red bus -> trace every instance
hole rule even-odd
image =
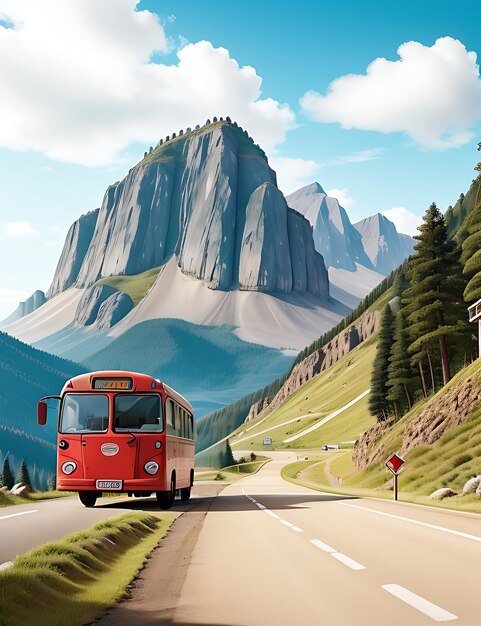
[[[47,419],[48,400],[55,400],[58,428],[57,489],[61,491],[77,491],[81,502],[88,507],[94,506],[102,491],[118,491],[140,496],[155,494],[161,508],[166,509],[172,506],[176,492],[180,491],[181,500],[189,500],[194,476],[194,424],[192,407],[186,399],[164,383],[148,375],[122,371],[102,371],[80,375],[69,380],[63,388],[60,396],[46,396],[38,402],[38,423],[45,426]]]

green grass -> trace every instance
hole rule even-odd
[[[368,395],[318,429],[288,444],[283,444],[283,440],[305,429],[351,401],[370,387],[370,372],[376,349],[376,338],[375,336],[360,345],[335,364],[312,379],[277,408],[264,420],[266,414],[262,412],[255,421],[242,425],[230,440],[231,446],[235,449],[315,448],[327,443],[331,444],[354,440],[364,431],[376,422],[368,412]],[[263,437],[272,437],[273,445],[268,447],[263,446]],[[295,418],[299,419],[282,427],[283,423]],[[310,413],[317,414],[312,417],[299,418]],[[245,436],[256,436],[241,442]],[[253,425],[253,430],[245,431]],[[271,428],[266,434],[261,432]]]
[[[24,504],[33,501],[37,501],[53,499],[71,496],[75,494],[72,492],[48,491],[37,491],[24,496],[12,496],[0,493],[0,508],[2,507],[11,506],[19,504]]]
[[[130,296],[135,306],[143,299],[154,283],[160,271],[161,267],[157,267],[139,274],[128,276],[127,275],[107,277],[98,281],[97,284],[105,284]]]
[[[264,465],[271,460],[270,458],[257,456],[257,460],[225,467],[219,470],[215,470],[195,473],[195,482],[202,481],[219,480],[231,482],[252,474],[257,473],[261,468]]]
[[[14,566],[0,573],[0,626],[27,626],[35,622],[35,626],[80,626],[93,620],[103,610],[126,595],[126,588],[142,567],[147,557],[167,531],[177,515],[173,513],[166,513],[156,516],[140,513],[133,513],[95,524],[91,529],[69,536],[58,542],[46,544],[16,558]]]

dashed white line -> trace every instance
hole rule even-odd
[[[266,508],[263,504],[256,502],[256,506],[260,509],[266,509]]]
[[[333,553],[337,551],[336,550],[330,546],[317,539],[312,539],[311,542],[313,545],[324,551],[329,553]]]
[[[8,515],[2,516],[1,515],[0,520],[8,519],[11,518],[24,515],[30,514],[38,512],[38,510],[27,510],[29,511],[25,511]]]
[[[332,552],[331,556],[350,568],[354,570],[360,570],[367,569],[363,565],[343,554],[338,552]]]
[[[367,512],[411,523],[417,525],[441,531],[450,534],[458,536],[478,542],[481,542],[481,536],[472,535],[467,533],[450,529],[440,526],[420,521],[405,517],[387,513],[361,506],[345,503],[335,503],[341,506],[345,506],[361,510]]]
[[[293,526],[289,521],[282,519],[279,521],[284,525],[288,527],[292,527]]]
[[[425,599],[419,596],[399,585],[394,584],[381,585],[384,590],[436,621],[440,622],[453,621],[459,618],[458,617]]]
[[[293,532],[299,532],[297,533],[303,532],[303,529],[300,528],[294,525],[291,525],[291,530],[295,531]]]

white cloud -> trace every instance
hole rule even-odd
[[[417,215],[403,207],[394,207],[383,212],[382,214],[394,223],[398,232],[410,235],[414,235],[418,234],[417,228],[422,222],[422,216]]]
[[[27,293],[29,292],[20,291],[8,288],[0,287],[0,304],[2,305],[17,304],[21,301],[26,300],[31,294]]]
[[[374,148],[370,149],[366,149],[352,153],[352,154],[339,157],[333,161],[333,164],[342,164],[357,163],[369,161],[378,159],[383,152],[384,152],[384,148]]]
[[[17,150],[34,150],[56,160],[96,166],[114,164],[131,142],[154,143],[162,137],[215,116],[229,116],[245,128],[263,148],[269,151],[284,140],[286,131],[294,126],[294,114],[289,107],[270,98],[261,98],[262,79],[251,66],[240,67],[225,48],[215,48],[207,40],[188,45],[177,51],[178,63],[171,65],[158,63],[158,54],[169,51],[170,42],[157,16],[146,10],[136,10],[137,0],[0,0],[0,18],[13,24],[13,28],[0,28],[0,146]]]
[[[348,190],[345,188],[341,189],[333,188],[334,189],[326,190],[326,194],[330,197],[336,198],[341,206],[347,209],[351,207],[355,204],[355,200],[349,194]]]
[[[311,160],[306,160],[299,158],[294,158],[277,156],[269,158],[269,165],[276,171],[278,186],[286,196],[312,181],[321,168],[319,164]]]
[[[305,114],[313,120],[326,123],[338,122],[345,128],[354,128],[385,133],[404,132],[423,147],[438,149],[457,147],[466,143],[474,136],[471,130],[481,117],[481,83],[476,54],[468,51],[461,42],[450,37],[438,38],[432,47],[413,41],[402,44],[398,49],[399,61],[390,61],[384,58],[377,58],[368,67],[364,75],[349,74],[336,79],[330,84],[326,96],[310,90],[301,99],[301,106]]]
[[[18,239],[28,238],[33,237],[39,235],[39,231],[32,226],[31,222],[24,220],[21,221],[9,222],[0,225],[0,232],[9,238]]]

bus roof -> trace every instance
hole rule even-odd
[[[193,412],[192,406],[187,399],[170,387],[161,381],[149,375],[135,372],[119,370],[108,370],[85,373],[74,377],[67,381],[62,390],[62,394],[73,391],[89,391],[91,390],[100,391],[100,388],[94,389],[94,379],[114,380],[125,378],[126,379],[132,379],[132,389],[125,389],[123,393],[134,392],[142,392],[163,391],[169,395],[191,413]],[[104,391],[115,391],[118,389],[112,388],[105,388]]]

